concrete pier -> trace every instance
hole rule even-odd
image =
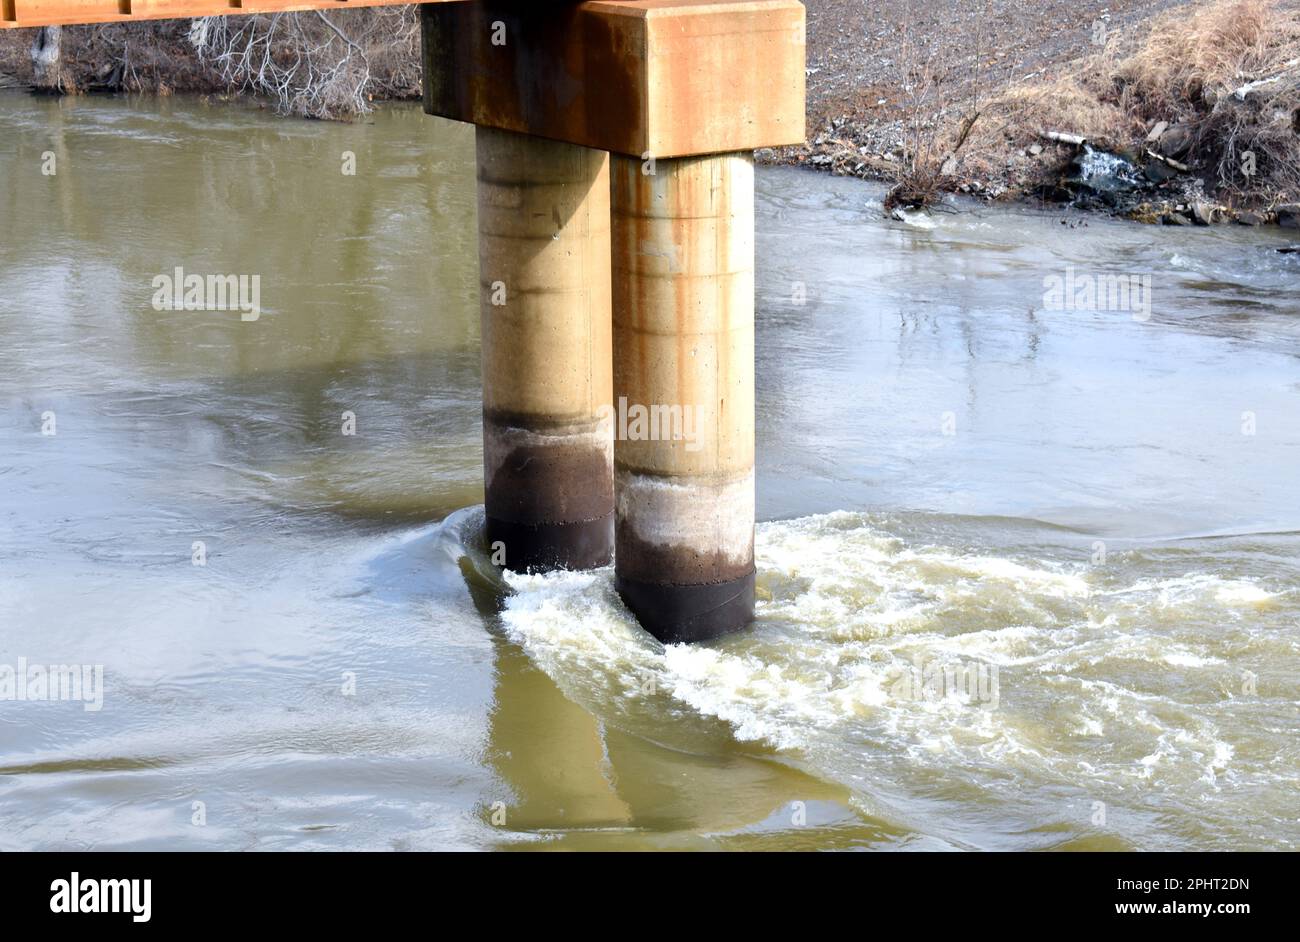
[[[742,628],[752,619],[754,607],[754,172],[751,154],[731,154],[646,161],[615,156],[613,166],[614,391],[620,407],[615,454],[617,501],[616,572],[618,592],[646,629],[664,642],[698,641]]]
[[[542,137],[611,153],[613,251],[603,271],[613,276],[613,402],[605,414],[613,429],[591,420],[603,375],[584,383],[572,355],[584,331],[597,338],[595,303],[575,319],[552,312],[565,335],[517,343],[513,331],[538,324],[525,318],[492,323],[493,307],[484,306],[485,392],[488,426],[488,503],[491,531],[530,546],[526,562],[593,566],[603,554],[570,546],[565,524],[594,520],[610,494],[595,457],[598,436],[609,434],[616,462],[616,575],[619,592],[643,626],[664,642],[696,641],[741,628],[752,619],[754,603],[753,149],[804,141],[804,8],[795,0],[610,0],[567,4],[521,4],[506,0],[426,5],[422,12],[425,111],[485,129]],[[557,389],[542,402],[518,405],[556,371],[571,375],[581,394],[572,400]],[[484,223],[484,296],[490,298],[492,235],[519,223],[503,212],[498,222]],[[513,207],[532,235],[545,232],[546,200]],[[527,251],[503,238],[498,268],[525,266]],[[560,292],[578,298],[575,288],[562,278]],[[533,469],[533,447],[548,461]],[[480,174],[492,156],[480,149]],[[586,458],[559,458],[565,448]]]
[[[805,10],[798,0],[601,0],[525,3],[515,0],[420,0],[424,111],[477,126],[485,499],[488,540],[494,561],[514,571],[595,568],[614,559],[618,591],[645,627],[664,642],[695,641],[742,628],[754,613],[754,150],[805,141]],[[33,52],[39,66],[57,60],[57,25],[338,6],[324,0],[0,0],[0,28],[46,27]],[[402,0],[350,0],[350,6],[376,6]]]
[[[510,570],[586,569],[609,564],[612,555],[614,519],[611,341],[609,153],[576,145],[481,126],[476,132],[479,213],[485,486],[488,542]]]

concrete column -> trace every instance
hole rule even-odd
[[[616,572],[619,594],[645,627],[663,642],[697,641],[741,628],[752,619],[754,604],[754,217],[753,162],[749,153],[646,161],[617,156],[613,157],[613,240],[616,525]]]
[[[505,566],[511,570],[586,569],[608,564],[612,555],[614,515],[612,430],[609,410],[612,392],[609,153],[481,126],[477,131],[486,512],[488,542],[504,545]]]

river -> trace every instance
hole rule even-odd
[[[0,700],[0,849],[1295,849],[1300,837],[1300,257],[1277,253],[1283,234],[1237,227],[1158,229],[1056,209],[963,204],[901,222],[882,217],[880,188],[789,168],[758,169],[758,619],[751,632],[699,647],[662,647],[637,627],[615,596],[612,572],[501,577],[476,548],[482,501],[473,131],[392,105],[353,125],[287,120],[247,106],[198,99],[42,98],[0,91],[0,663],[102,665],[102,704]],[[154,279],[175,271],[260,275],[260,315],[156,309]],[[1051,281],[1103,284],[1107,274],[1135,278],[1128,306],[1052,302]]]

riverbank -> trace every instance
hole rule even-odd
[[[62,27],[58,67],[53,79],[60,93],[126,92],[166,96],[177,92],[249,97],[285,115],[332,120],[351,120],[368,111],[375,102],[417,99],[420,95],[419,12],[415,5],[337,11],[320,15],[264,14]],[[33,68],[31,48],[38,29],[0,31],[0,87],[6,79],[25,85],[39,84]]]
[[[1300,85],[1300,4],[1293,0],[1215,0],[1205,3],[1158,0],[1047,2],[1029,6],[1016,0],[908,4],[844,17],[845,5],[828,0],[809,0],[809,143],[771,154],[771,159],[894,184],[891,206],[924,206],[948,191],[989,199],[1067,200],[1142,221],[1189,225],[1222,221],[1300,225]]]
[[[948,192],[991,200],[1065,201],[1147,222],[1187,225],[1232,221],[1300,226],[1300,0],[968,0],[910,1],[877,9],[841,0],[807,0],[809,142],[799,147],[760,152],[760,159],[891,183],[890,210],[929,205]],[[418,13],[414,6],[336,12],[332,20],[356,42],[349,46],[313,18],[260,16],[65,28],[59,82],[64,91],[194,92],[253,96],[284,113],[320,118],[351,119],[378,101],[416,98],[419,93]],[[0,80],[31,81],[31,30],[0,33]]]

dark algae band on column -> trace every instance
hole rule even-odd
[[[678,585],[659,582],[644,582],[621,576],[616,577],[616,587],[622,599],[637,616],[642,626],[659,640],[667,644],[708,640],[741,630],[752,621],[755,602],[755,572],[738,579],[714,584]]]

